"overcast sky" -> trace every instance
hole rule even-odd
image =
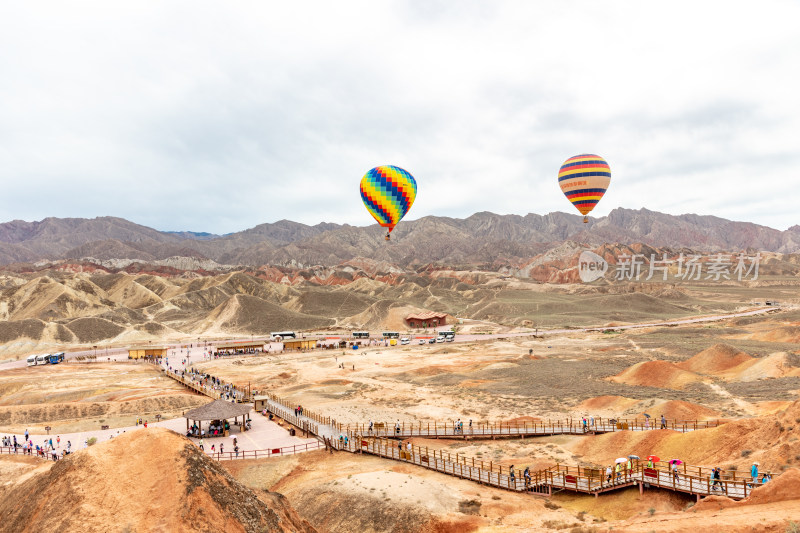
[[[616,207],[719,216],[784,229],[800,222],[800,4],[796,2],[453,2],[370,2],[4,2],[0,14],[0,221],[114,215],[162,230],[232,232],[284,218],[310,224],[326,221],[364,226],[373,223],[358,194],[359,179],[372,167],[388,163],[405,168],[418,180],[418,197],[407,218],[438,215],[462,218],[479,211],[521,215],[562,211],[578,214],[559,190],[556,173],[566,158],[581,153],[598,153],[611,164],[610,188],[592,215],[603,216]]]

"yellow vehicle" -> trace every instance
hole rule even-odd
[[[397,339],[392,338],[392,339],[389,340],[391,346],[396,346],[397,344]]]

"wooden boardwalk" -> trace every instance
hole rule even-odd
[[[561,465],[529,473],[530,479],[526,481],[522,470],[516,469],[514,475],[492,462],[487,462],[413,445],[409,448],[402,440],[410,437],[463,438],[530,437],[565,434],[580,435],[606,433],[618,431],[648,431],[660,428],[639,420],[612,420],[595,419],[594,424],[571,420],[538,422],[473,424],[472,428],[449,424],[372,424],[372,436],[368,424],[338,424],[332,418],[305,411],[303,415],[295,415],[287,400],[270,394],[270,409],[299,427],[305,422],[310,432],[318,436],[331,438],[335,448],[353,453],[364,453],[409,463],[450,475],[507,490],[547,495],[562,490],[598,495],[604,492],[635,486],[641,491],[653,487],[695,495],[699,498],[708,495],[722,495],[735,499],[745,499],[754,487],[749,478],[737,477],[736,472],[726,472],[716,486],[711,478],[711,468],[682,464],[675,479],[667,463],[657,463],[651,468],[635,460],[632,468],[609,481],[603,469]],[[723,422],[674,421],[666,421],[666,429],[685,432],[719,426]]]
[[[547,495],[563,490],[597,495],[608,491],[637,486],[641,492],[646,488],[655,487],[698,496],[721,495],[734,499],[745,499],[754,487],[749,479],[736,478],[736,472],[728,473],[715,485],[710,476],[712,469],[682,464],[676,478],[665,463],[657,463],[651,469],[638,461],[627,471],[609,481],[602,469],[560,465],[529,473],[530,478],[526,480],[522,471],[517,469],[513,475],[496,464],[417,446],[402,445],[402,440],[413,437],[459,439],[519,438],[558,435],[583,435],[609,433],[619,431],[648,431],[661,429],[660,420],[620,419],[558,420],[514,422],[480,422],[471,424],[407,422],[360,424],[340,424],[330,417],[304,409],[301,415],[290,401],[268,393],[269,411],[299,429],[322,440],[328,438],[336,449],[353,453],[364,453],[413,464],[460,478],[511,491]],[[687,421],[667,420],[664,429],[685,432],[720,426],[721,421]],[[166,370],[167,375],[189,388],[214,399],[219,399],[220,393]],[[248,459],[267,457],[284,454],[288,452],[277,449],[249,454]]]
[[[624,419],[620,420],[598,418],[585,424],[579,419],[514,422],[477,422],[470,425],[469,421],[461,426],[453,423],[429,423],[419,422],[415,423],[399,422],[391,423],[381,422],[370,424],[348,424],[338,425],[340,433],[352,436],[361,435],[376,437],[405,438],[414,437],[460,439],[478,439],[515,437],[519,438],[568,434],[575,435],[609,433],[619,431],[649,431],[659,429],[661,424],[657,422],[649,423],[644,419]],[[706,421],[689,421],[667,420],[664,429],[683,432],[716,427],[724,423],[718,420]]]
[[[378,438],[366,438],[358,440],[350,440],[341,448],[354,453],[366,453],[416,465],[450,475],[507,490],[546,495],[562,490],[598,495],[603,492],[636,486],[642,491],[646,488],[660,488],[694,495],[698,498],[709,495],[722,495],[734,499],[745,499],[754,488],[749,479],[727,478],[720,480],[715,486],[710,476],[712,469],[681,464],[677,478],[670,472],[668,464],[662,462],[650,467],[635,461],[632,468],[609,481],[602,469],[560,465],[529,473],[530,479],[526,480],[522,470],[515,469],[514,474],[494,464],[423,447],[403,445],[401,441]]]

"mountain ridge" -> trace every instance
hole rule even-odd
[[[562,242],[571,241],[597,246],[607,243],[633,244],[640,243],[655,247],[686,248],[707,251],[754,250],[787,253],[800,252],[800,225],[782,231],[748,222],[732,221],[714,216],[693,214],[671,215],[648,210],[616,208],[605,217],[593,218],[585,225],[580,216],[559,212],[545,214],[503,215],[483,211],[463,219],[431,216],[401,223],[393,233],[390,243],[383,242],[383,229],[376,225],[363,227],[323,222],[312,226],[288,220],[260,224],[242,231],[224,235],[188,231],[164,232],[117,217],[98,217],[91,219],[50,217],[34,222],[16,220],[0,224],[0,264],[33,263],[38,261],[77,260],[89,257],[101,260],[126,259],[145,261],[161,261],[174,257],[211,260],[219,264],[253,266],[268,264],[289,265],[335,265],[357,257],[366,257],[404,266],[432,263],[483,264],[498,262],[516,262],[530,258]]]

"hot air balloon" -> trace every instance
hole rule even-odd
[[[584,223],[588,222],[588,215],[603,196],[609,185],[611,176],[609,164],[601,157],[593,154],[582,154],[567,159],[561,167],[558,176],[559,185],[567,198],[584,216]]]
[[[403,169],[395,166],[387,165],[375,167],[365,174],[360,183],[360,190],[363,202],[367,209],[380,225],[388,229],[385,239],[390,240],[390,233],[411,207],[415,199],[417,190],[417,183],[413,176]]]

